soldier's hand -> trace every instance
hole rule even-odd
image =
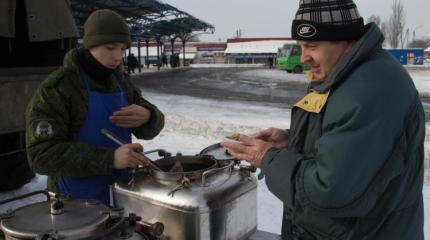
[[[241,143],[226,141],[221,142],[221,145],[225,147],[231,155],[237,159],[242,160],[246,160],[256,167],[260,167],[263,157],[267,151],[269,149],[275,145],[272,143],[257,139],[241,134],[239,140]]]
[[[288,146],[289,136],[289,132],[286,130],[275,128],[270,128],[265,130],[264,130],[251,135],[254,138],[262,140],[268,142],[273,143],[276,148],[280,149],[285,148]]]
[[[124,128],[135,128],[140,126],[148,122],[150,118],[151,114],[149,110],[141,106],[134,104],[121,108],[121,110],[119,111],[114,112],[112,116],[110,116],[110,119],[116,126]]]
[[[139,165],[147,166],[149,164],[149,160],[142,154],[138,153],[143,151],[143,147],[139,144],[138,143],[135,143],[131,144],[126,144],[121,146],[115,150],[114,155],[114,162],[113,166],[115,169],[134,168],[138,166]]]

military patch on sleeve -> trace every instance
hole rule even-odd
[[[48,119],[45,119],[41,120],[36,120],[34,124],[34,133],[35,137],[40,139],[45,138],[49,138],[53,136],[54,132],[52,125]]]

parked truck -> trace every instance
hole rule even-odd
[[[1,0],[0,6],[0,110],[0,192],[7,191],[17,188],[28,182],[34,175],[28,167],[25,148],[25,130],[24,111],[34,91],[42,80],[57,67],[62,64],[64,54],[76,45],[76,41],[79,35],[70,9],[69,0]]]

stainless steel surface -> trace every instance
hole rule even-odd
[[[205,174],[204,187],[202,183],[202,173],[210,169],[198,170],[200,177],[192,179],[188,188],[183,188],[175,192],[173,197],[167,194],[179,185],[178,179],[187,173],[177,173],[171,178],[165,178],[169,173],[163,172],[160,177],[155,170],[149,173],[137,172],[134,184],[130,186],[123,182],[118,182],[114,188],[114,195],[116,206],[124,208],[125,212],[134,212],[146,220],[152,222],[162,222],[165,226],[164,235],[171,240],[234,240],[247,239],[256,231],[257,221],[257,186],[255,177],[243,177],[238,168],[233,168],[232,161],[220,161],[214,169],[219,168],[223,169]]]
[[[64,213],[55,215],[50,213],[51,205],[50,201],[37,203],[20,208],[14,211],[11,216],[1,221],[1,228],[5,235],[21,239],[33,239],[43,234],[55,234],[70,239],[85,238],[101,232],[106,231],[106,224],[110,218],[111,210],[106,206],[97,202],[81,200],[64,201]]]
[[[236,159],[227,152],[227,151],[228,150],[219,144],[221,143],[217,143],[207,147],[200,152],[200,155],[209,155],[214,157],[215,159],[220,160],[234,160]]]
[[[91,239],[111,240],[151,240],[154,239],[145,234],[142,234],[136,231],[134,226],[127,226],[117,230],[107,235],[102,238],[93,238]],[[162,237],[160,240],[164,240]]]
[[[220,171],[228,170],[230,173],[231,174],[232,169],[233,171],[234,163],[230,161],[218,161],[219,166],[217,167],[219,168],[215,168],[207,170],[202,173],[201,184],[201,186],[205,187],[206,185],[206,178],[212,174],[213,174]]]
[[[101,129],[101,133],[116,143],[121,146],[125,144],[127,144],[124,140],[120,138],[110,131],[106,129]],[[145,156],[145,153],[139,152],[138,153],[144,156],[148,159],[150,167],[159,171],[163,171],[163,170],[159,168],[156,164],[153,163],[151,159]],[[136,171],[135,169],[134,171]]]
[[[272,233],[259,230],[258,229],[255,233],[250,236],[247,240],[281,240],[281,236],[277,234]]]

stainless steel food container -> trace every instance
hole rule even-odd
[[[162,222],[165,226],[164,234],[167,239],[176,240],[191,240],[195,239],[210,240],[234,240],[247,239],[257,228],[257,186],[255,177],[247,172],[233,161],[225,160],[217,160],[208,156],[177,156],[158,160],[157,164],[163,167],[167,171],[175,162],[180,161],[184,167],[183,172],[166,172],[154,170],[142,169],[137,171],[133,182],[117,182],[113,190],[116,207],[124,208],[125,213],[132,212],[151,222]]]
[[[87,240],[92,239],[117,240],[123,239],[134,240],[140,240],[155,239],[149,235],[136,231],[142,229],[143,224],[138,217],[123,217],[122,212],[118,209],[112,209],[95,200],[64,199],[64,200],[55,199],[47,201],[31,204],[20,208],[1,216],[0,229],[4,234],[5,240],[24,240],[65,239],[83,239]]]

